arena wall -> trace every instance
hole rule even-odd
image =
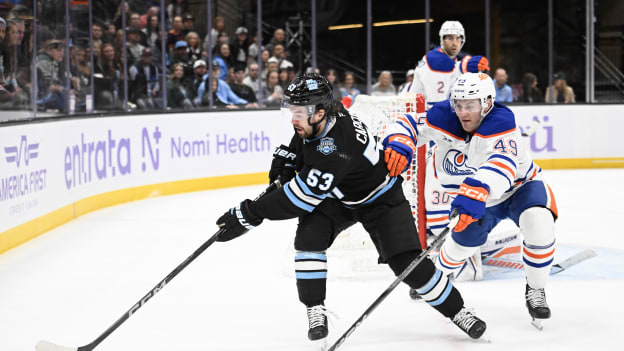
[[[78,216],[100,208],[161,195],[265,183],[274,147],[289,141],[293,129],[277,110],[224,112],[145,115],[97,118],[89,118],[27,123],[0,127],[0,254]],[[534,157],[542,168],[581,168],[624,167],[624,139],[617,134],[624,128],[623,105],[543,105],[539,106],[512,106],[520,129],[529,130],[537,118],[541,122],[533,135],[526,138]]]

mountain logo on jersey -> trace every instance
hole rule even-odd
[[[445,173],[451,175],[460,176],[464,176],[471,175],[476,173],[477,169],[466,165],[467,157],[460,150],[450,149],[445,156],[443,160],[443,168]]]
[[[337,150],[337,146],[334,143],[334,139],[330,137],[326,137],[321,139],[320,138],[319,144],[317,147],[317,151],[318,151],[325,155],[328,155]]]

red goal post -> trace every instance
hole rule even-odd
[[[381,143],[386,134],[388,126],[396,121],[397,117],[409,114],[420,123],[424,123],[425,113],[425,100],[422,94],[401,96],[380,96],[358,95],[348,110],[364,122]],[[411,206],[421,245],[423,249],[427,247],[425,195],[426,155],[426,144],[417,148],[410,167],[403,175],[405,180],[403,186],[405,195]]]

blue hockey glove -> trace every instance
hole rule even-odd
[[[457,207],[459,211],[459,221],[453,230],[456,232],[461,232],[470,224],[478,220],[485,214],[486,204],[490,189],[488,185],[472,178],[466,178],[460,187],[459,193],[451,204],[451,211]]]
[[[482,56],[472,56],[469,60],[467,64],[467,71],[469,72],[476,73],[480,72],[489,71],[490,70],[489,63],[488,59],[486,57]]]
[[[223,230],[217,237],[217,241],[222,242],[228,241],[244,234],[262,223],[263,219],[253,215],[249,209],[251,200],[247,199],[225,213],[217,220],[216,224]]]
[[[410,164],[416,147],[412,139],[406,135],[398,134],[391,134],[385,138],[383,142],[384,150],[384,160],[387,164],[387,168],[391,177],[397,176],[406,170]]]

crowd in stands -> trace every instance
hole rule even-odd
[[[125,0],[126,27],[124,32],[121,6],[109,7],[107,1],[93,2],[92,42],[89,41],[88,1],[72,1],[72,19],[67,42],[64,20],[64,0],[40,1],[37,27],[33,25],[32,1],[0,2],[0,109],[31,109],[32,81],[36,81],[36,104],[38,109],[67,113],[71,109],[84,111],[90,98],[96,110],[129,109],[163,109],[164,95],[169,109],[190,109],[208,106],[231,108],[250,108],[279,106],[288,84],[303,67],[296,67],[291,60],[284,29],[278,27],[264,45],[258,45],[257,36],[241,25],[232,33],[227,33],[225,18],[217,15],[208,33],[201,33],[186,0],[167,0],[165,27],[166,38],[162,38],[160,1],[142,0]],[[498,101],[574,103],[574,93],[560,73],[556,76],[554,85],[541,93],[535,74],[527,73],[513,89],[507,83],[507,73],[500,67],[494,75]],[[339,100],[346,96],[353,98],[362,92],[352,71],[339,72],[329,67],[324,73],[334,88],[335,98]],[[389,96],[396,95],[413,79],[414,71],[410,69],[397,87],[390,71],[381,71],[372,87],[371,95]],[[31,69],[35,33],[37,47],[35,71]],[[65,56],[69,45],[69,66]],[[259,52],[261,56],[261,65],[256,61]],[[167,76],[165,91],[162,76]],[[165,49],[163,53],[161,39],[165,41]],[[91,44],[93,49],[93,63],[91,63]],[[90,96],[93,83],[95,95]],[[208,64],[208,52],[213,61]]]

